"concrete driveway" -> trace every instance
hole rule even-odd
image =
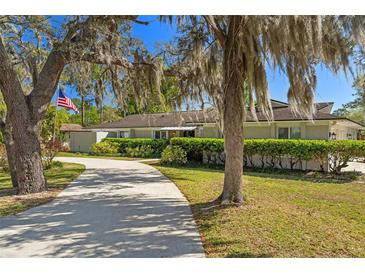
[[[87,170],[81,175],[53,201],[44,205],[36,207],[14,216],[0,218],[0,257],[204,257],[201,241],[188,203],[175,185],[155,169],[147,165],[133,161],[121,161],[100,159],[78,158],[71,158],[63,157],[56,160],[68,162],[85,164]]]

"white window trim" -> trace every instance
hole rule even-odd
[[[130,138],[130,130],[118,130],[117,135],[118,138],[125,138]],[[121,137],[121,134],[123,131],[123,135],[125,136]],[[128,137],[126,137],[124,134],[127,133]]]
[[[153,138],[158,138],[156,136],[156,132],[159,131],[160,132],[160,136],[158,139],[168,139],[168,131],[162,130],[153,130]],[[164,132],[165,132],[166,136],[167,137],[163,138],[161,136],[163,135],[161,133]]]

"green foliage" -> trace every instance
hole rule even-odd
[[[364,92],[365,82],[365,75],[359,75],[355,80],[353,84],[353,88],[357,91],[353,94],[354,98],[352,101],[351,101],[342,105],[342,106],[333,112],[334,115],[341,117],[346,117],[353,120],[363,124],[365,123],[364,115],[365,111],[364,108],[365,96]]]
[[[180,89],[179,82],[176,77],[169,77],[161,80],[160,93],[154,92],[150,94],[145,98],[146,102],[142,107],[139,103],[138,100],[136,101],[135,95],[132,89],[127,91],[127,106],[123,109],[125,109],[125,114],[150,113],[166,112],[170,112],[175,110],[176,106],[176,99],[178,96]]]
[[[123,155],[127,155],[127,152],[128,154],[127,148],[141,148],[150,148],[152,152],[150,156],[156,157],[160,157],[161,153],[165,147],[169,144],[169,140],[165,139],[145,138],[106,138],[102,141],[106,143],[111,143],[118,144],[119,148],[119,152]]]
[[[56,107],[52,105],[48,107],[44,120],[42,122],[41,132],[41,136],[43,140],[48,140],[53,137],[54,126],[55,120],[56,111]],[[65,123],[69,123],[69,119],[70,115],[67,110],[62,108],[62,109],[57,110],[56,127],[55,133],[57,138],[62,140],[63,138],[62,134],[60,131],[61,126]]]
[[[117,143],[109,142],[98,142],[100,143],[96,143],[91,146],[91,153],[97,155],[114,154],[118,154],[119,146]]]
[[[278,168],[303,169],[302,162],[313,160],[318,163],[322,171],[326,170],[327,163],[331,172],[335,173],[339,173],[342,168],[346,167],[349,160],[354,157],[365,157],[365,142],[361,141],[347,140],[325,141],[327,140],[304,140],[282,139],[246,139],[244,142],[244,166],[249,166],[263,168]],[[146,158],[151,157],[162,157],[165,163],[173,162],[177,159],[181,159],[182,164],[186,156],[187,161],[203,161],[203,154],[224,154],[224,140],[220,138],[185,138],[177,137],[169,140],[165,139],[143,138],[106,138],[100,143],[94,144],[92,148],[93,153],[98,154],[110,154],[119,152],[125,156]]]
[[[227,207],[218,210],[211,202],[219,196],[222,191],[224,174],[222,170],[198,167],[170,167],[153,165],[173,181],[188,200],[203,237],[205,251],[208,257],[325,257],[365,257],[365,246],[363,242],[365,233],[365,209],[364,205],[365,197],[365,184],[353,182],[351,178],[346,178],[345,173],[342,179],[337,180],[338,176],[316,173],[288,172],[282,171],[261,173],[245,170],[243,178],[245,201],[245,205],[241,210],[234,207]]]
[[[92,104],[92,99],[88,98],[85,103],[84,117],[85,119],[85,126],[95,125],[101,123],[106,122],[110,122],[122,119],[123,118],[121,114],[119,109],[105,104],[102,108],[98,108],[98,107]],[[71,112],[69,115],[69,123],[81,124],[81,100],[78,98],[73,98],[72,101],[76,105],[80,112],[79,114]]]
[[[144,158],[150,158],[154,156],[156,154],[150,145],[141,145],[143,146],[131,147],[126,147],[126,151],[125,155],[130,157],[139,158],[137,157]]]
[[[169,145],[163,151],[161,155],[161,162],[160,160],[161,165],[185,165],[187,162],[187,154],[185,150],[179,146],[175,146]]]
[[[63,168],[64,164],[62,162],[58,161],[52,161],[51,168]]]
[[[244,142],[244,166],[253,166],[257,165],[253,159],[254,156],[258,156],[260,160],[259,167],[284,168],[284,160],[288,160],[290,169],[294,169],[301,168],[300,163],[304,161],[314,160],[319,163],[321,170],[324,171],[328,161],[330,172],[339,173],[343,167],[346,167],[349,160],[354,157],[365,157],[365,142],[361,141],[347,140],[328,141],[324,140],[306,140],[274,139],[246,139]],[[182,147],[187,153],[187,159],[190,161],[202,161],[204,152],[211,153],[224,153],[224,140],[211,138],[171,138],[171,145]]]
[[[189,138],[177,137],[170,140],[171,145],[175,146],[179,146],[184,149],[187,153],[187,157],[189,160],[202,161],[203,157],[203,151],[216,152],[224,152],[224,140],[220,138]]]
[[[50,169],[52,166],[53,160],[57,153],[58,152],[62,150],[63,150],[63,145],[61,141],[57,139],[56,138],[53,142],[53,139],[50,139],[50,140],[42,142],[41,146],[42,160],[43,168],[46,170]]]

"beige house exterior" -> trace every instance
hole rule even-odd
[[[65,125],[61,130],[65,132],[66,136],[66,141],[71,151],[89,152],[91,144],[99,142],[104,138],[108,137],[125,138],[161,138],[184,137],[217,138],[222,138],[223,134],[217,125],[217,116],[215,111],[204,110],[195,111],[164,113],[130,115],[119,121],[107,123],[85,128],[75,125]],[[361,125],[344,117],[338,117],[331,114],[333,103],[316,103],[317,111],[312,120],[305,119],[294,114],[287,103],[272,100],[274,120],[270,122],[259,112],[257,113],[258,121],[256,121],[249,116],[244,124],[244,138],[268,138],[291,139],[315,139],[326,140],[333,139],[342,140],[347,139],[356,140],[358,131],[365,128]]]

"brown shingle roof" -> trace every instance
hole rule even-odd
[[[82,131],[82,129],[83,129],[81,125],[77,124],[62,124],[61,129],[60,127],[60,131],[68,132],[71,131]]]
[[[92,129],[101,128],[133,128],[156,127],[162,127],[183,126],[187,124],[194,123],[211,123],[215,122],[215,111],[200,111],[190,111],[178,112],[164,113],[146,114],[142,114],[130,115],[121,120],[88,127]]]
[[[167,113],[143,114],[130,115],[121,120],[88,127],[88,129],[117,128],[138,128],[161,127],[185,126],[192,123],[196,124],[205,123],[212,123],[216,122],[216,112],[213,110],[196,110],[194,111],[175,112]],[[273,107],[274,121],[283,121],[308,120],[305,116],[301,116],[292,112],[288,106]],[[333,115],[329,113],[317,111],[313,118],[315,120],[326,120],[345,119]],[[257,112],[257,117],[259,121],[267,121],[266,117],[264,116],[262,112]],[[315,106],[320,109],[331,104],[332,103],[319,103]],[[248,111],[246,122],[256,122]]]

